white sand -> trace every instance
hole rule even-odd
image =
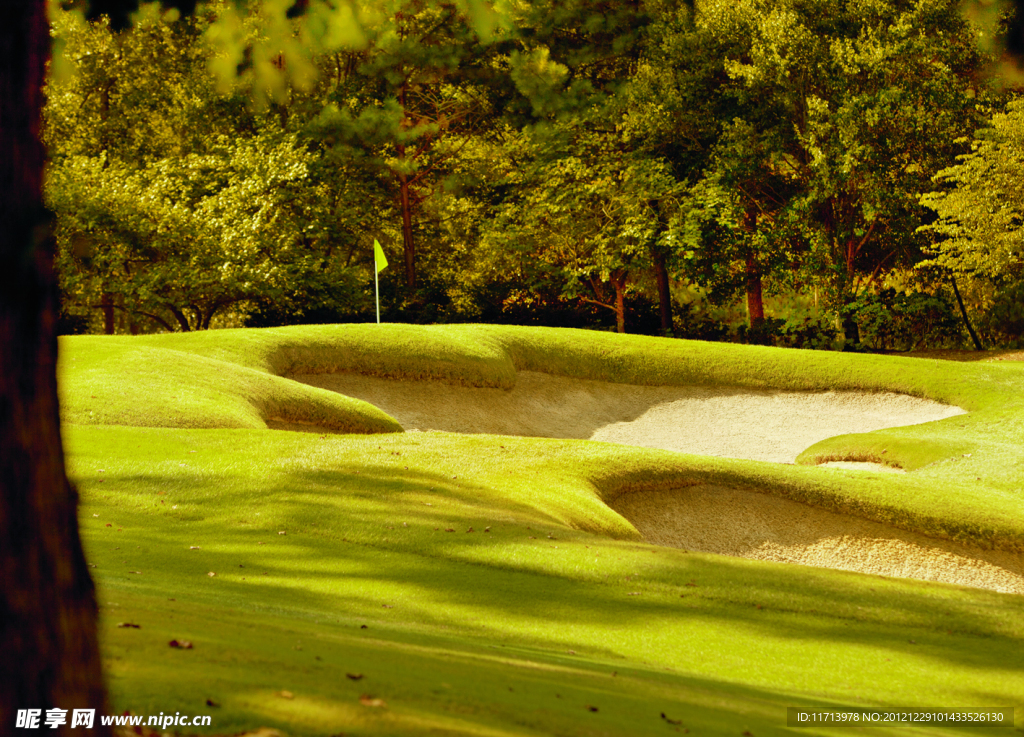
[[[811,393],[698,387],[646,387],[573,379],[521,371],[512,390],[461,387],[441,382],[387,380],[351,373],[291,376],[296,380],[369,401],[397,419],[405,429],[600,440],[697,454],[790,463],[808,446],[829,437],[933,421],[965,413],[962,409],[903,395],[844,392]],[[623,495],[612,504],[651,543],[706,552],[958,584],[1024,594],[1024,556],[1000,551],[988,551],[930,538],[866,520],[833,513],[754,491],[704,485],[671,491],[639,492]],[[875,464],[840,462],[827,465],[846,469],[899,471]]]
[[[1024,595],[1024,555],[1001,551],[984,550],[892,528],[886,525],[826,511],[800,503],[755,492],[702,484],[677,490],[627,493],[610,505],[634,524],[648,542],[666,546],[742,557],[957,584]]]
[[[701,387],[648,387],[567,378],[519,371],[514,389],[470,388],[440,382],[388,380],[348,373],[291,376],[296,380],[370,402],[397,419],[406,430],[438,430],[450,432],[589,439],[706,455],[790,463],[807,447],[828,437],[933,421],[964,413],[958,408],[894,393],[871,394],[848,392],[817,393]]]

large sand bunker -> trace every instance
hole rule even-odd
[[[817,393],[732,388],[640,386],[567,378],[532,372],[519,372],[514,389],[472,388],[431,381],[394,381],[350,373],[298,375],[289,378],[367,401],[388,413],[408,429],[526,436],[589,439],[706,455],[791,463],[805,448],[828,437],[933,421],[964,413],[959,408],[894,393],[823,392]]]
[[[647,387],[567,378],[519,371],[514,389],[472,388],[432,381],[388,380],[351,373],[296,375],[289,378],[370,402],[397,419],[405,429],[599,440],[696,454],[790,463],[808,446],[831,436],[930,422],[965,413],[962,409],[894,393],[823,392],[817,393],[706,387]],[[612,504],[650,543],[720,554],[951,583],[1024,594],[1024,555],[978,549],[819,509],[758,492],[703,485],[670,491],[638,492],[623,495]],[[882,469],[871,464],[845,464],[849,468]]]

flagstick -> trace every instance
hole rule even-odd
[[[374,261],[375,271],[375,287],[376,305],[376,309],[377,323],[380,324],[379,287],[378,283],[379,277],[379,270],[377,269],[376,258],[376,252],[375,255]]]

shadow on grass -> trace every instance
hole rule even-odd
[[[494,641],[512,640],[542,648],[575,643],[575,649],[612,660],[624,657],[620,646],[595,647],[605,633],[646,623],[667,637],[689,638],[685,630],[696,623],[773,639],[874,647],[894,653],[921,654],[950,665],[1021,673],[1024,667],[1006,654],[1021,649],[1024,598],[780,564],[766,564],[655,548],[635,542],[613,541],[566,528],[529,505],[503,499],[497,514],[491,488],[426,472],[365,467],[360,474],[330,471],[289,473],[261,482],[260,497],[277,510],[274,521],[257,526],[231,510],[230,496],[214,478],[195,480],[193,507],[208,507],[203,520],[179,521],[170,512],[153,519],[136,516],[130,537],[144,542],[152,576],[110,572],[110,583],[144,593],[182,596],[255,611],[286,612],[310,618],[332,613],[339,622],[415,630],[432,629]],[[156,489],[181,479],[144,476],[120,481]],[[125,556],[124,567],[136,566],[130,554],[106,551],[104,558]],[[202,540],[201,552],[187,550],[192,542]]]

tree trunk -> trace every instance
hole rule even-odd
[[[407,287],[410,294],[416,289],[415,258],[415,248],[413,238],[412,224],[411,201],[409,190],[409,177],[405,174],[399,175],[403,241],[406,278]]]
[[[756,323],[764,321],[764,313],[762,291],[762,279],[760,267],[753,254],[747,256],[746,267],[746,281],[747,305],[750,327],[754,327]]]
[[[749,253],[746,260],[745,269],[747,305],[749,325],[752,329],[756,324],[764,321],[764,314],[762,294],[762,274],[761,267],[754,253]],[[751,204],[746,209],[743,220],[743,228],[752,236],[756,233],[758,212],[755,205]]]
[[[613,277],[613,283],[615,290],[615,301],[616,327],[618,333],[625,333],[625,314],[624,297],[626,282],[625,275]]]
[[[50,41],[45,0],[0,3],[0,571],[0,651],[6,664],[0,671],[0,735],[22,734],[15,726],[18,709],[69,709],[67,723],[50,732],[61,735],[78,734],[70,729],[74,709],[91,709],[106,713],[96,629],[97,613],[93,583],[87,569],[78,532],[75,491],[66,478],[60,431],[56,376],[57,342],[56,338],[57,290],[53,264],[56,240],[48,233],[49,216],[42,202],[42,180],[45,152],[39,140],[43,86]],[[110,735],[97,716],[92,734]]]
[[[953,290],[966,327],[975,346],[976,350],[980,351],[984,350],[982,345],[969,320],[965,306],[960,293],[954,276],[951,273],[950,277]]]
[[[660,311],[662,335],[666,337],[671,337],[673,333],[673,322],[669,281],[665,254],[661,252],[654,252],[654,264],[660,304]]]
[[[189,321],[183,312],[173,305],[168,305],[167,307],[177,321],[183,332],[190,332],[191,328]]]
[[[115,316],[114,312],[115,308],[112,294],[108,292],[103,292],[101,296],[101,308],[103,313],[104,323],[104,334],[112,336],[115,332]]]
[[[415,258],[415,249],[412,228],[412,204],[410,194],[410,185],[408,173],[403,172],[398,175],[400,186],[400,204],[402,216],[402,227],[406,280],[408,295],[412,295],[416,287]],[[406,113],[406,93],[407,83],[403,82],[399,94],[399,100],[404,115],[402,123],[403,128],[407,126],[408,120]],[[405,159],[406,149],[405,144],[397,144],[396,149],[399,159]]]

